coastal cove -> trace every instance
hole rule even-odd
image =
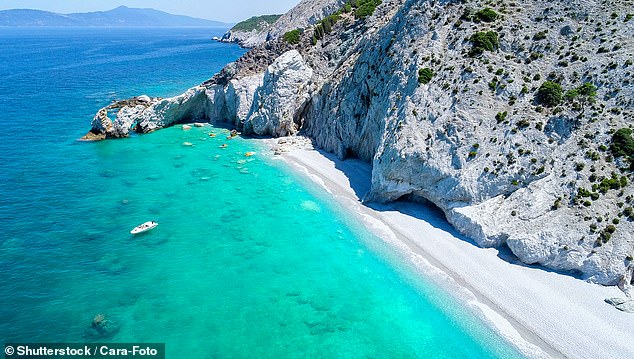
[[[343,161],[330,154],[318,150],[294,149],[281,156],[287,164],[324,189],[342,206],[356,215],[358,220],[387,243],[393,252],[422,276],[430,279],[447,290],[464,306],[470,308],[530,357],[605,358],[629,358],[634,352],[633,343],[629,340],[634,334],[634,327],[628,314],[616,311],[609,305],[602,303],[604,298],[622,295],[618,289],[585,282],[571,276],[551,271],[539,266],[526,266],[506,251],[479,248],[473,241],[457,233],[447,222],[441,212],[429,205],[402,201],[389,204],[365,203],[361,201],[369,189],[371,166],[361,161],[353,159]],[[598,331],[606,334],[602,341],[588,340]],[[274,141],[268,141],[271,147],[277,147]]]
[[[142,94],[159,97],[174,96],[203,81],[245,52],[237,46],[210,42],[210,38],[222,34],[199,29],[172,30],[20,30],[3,29],[0,33],[0,75],[1,135],[0,228],[0,290],[11,295],[0,298],[0,340],[8,341],[73,342],[105,340],[120,342],[166,342],[169,358],[186,352],[188,358],[223,357],[247,357],[256,353],[263,357],[351,357],[362,356],[476,358],[522,358],[515,348],[435,282],[424,277],[338,203],[319,186],[305,180],[273,157],[267,146],[253,139],[227,139],[227,128],[206,126],[185,131],[177,126],[146,135],[96,143],[76,142],[96,110],[111,101]],[[95,336],[90,323],[100,313],[114,323],[107,337]],[[147,234],[131,238],[129,230],[148,220],[156,220],[161,225]]]

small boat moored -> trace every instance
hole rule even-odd
[[[129,232],[133,235],[143,233],[153,229],[158,226],[158,223],[154,221],[148,221],[136,227],[132,230]]]

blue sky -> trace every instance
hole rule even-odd
[[[62,13],[97,11],[109,10],[122,5],[130,7],[151,8],[177,14],[187,15],[195,17],[228,22],[237,22],[255,15],[283,13],[297,4],[301,0],[277,0],[273,1],[251,0],[98,0],[0,0],[0,10],[20,8],[38,9]]]

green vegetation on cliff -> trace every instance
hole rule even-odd
[[[565,95],[566,100],[570,101],[577,100],[581,100],[591,102],[596,98],[597,91],[597,87],[593,84],[587,82],[582,85],[574,89],[567,91]]]
[[[485,32],[479,32],[475,33],[468,39],[472,42],[473,46],[469,53],[470,56],[476,56],[481,54],[485,51],[489,51],[494,52],[499,46],[499,41],[497,32],[493,31],[489,31]]]
[[[334,25],[340,20],[342,15],[352,12],[356,19],[364,19],[373,14],[377,6],[378,6],[383,2],[380,0],[350,0],[342,6],[338,11],[331,15],[326,17],[315,24],[314,34],[312,38],[312,44],[314,45],[327,34],[331,32]]]
[[[554,107],[558,105],[562,101],[563,97],[563,91],[561,85],[555,82],[551,81],[545,81],[540,87],[537,93],[537,101],[545,106],[550,107]]]
[[[297,29],[284,33],[286,34],[283,35],[283,39],[290,44],[297,45],[300,41],[301,30]]]
[[[355,18],[362,19],[369,16],[373,14],[376,7],[382,3],[382,0],[351,0],[349,3],[354,10]]]
[[[247,32],[255,30],[261,30],[264,25],[267,24],[269,25],[275,23],[282,15],[263,15],[261,16],[255,16],[250,18],[235,25],[230,31],[240,31]]]
[[[430,82],[433,76],[433,71],[429,68],[423,68],[418,71],[418,80],[419,84],[426,84]]]
[[[498,17],[498,15],[495,11],[490,8],[487,7],[475,13],[475,16],[478,21],[487,22],[491,22],[495,21]]]
[[[614,133],[612,137],[611,152],[616,157],[624,157],[628,158],[634,167],[634,140],[632,137],[632,130],[628,128],[621,128]]]
[[[314,45],[318,40],[323,38],[324,36],[332,31],[332,28],[335,24],[341,17],[341,9],[340,11],[321,20],[316,24],[312,41]],[[344,9],[345,11],[345,6]]]

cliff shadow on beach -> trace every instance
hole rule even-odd
[[[372,165],[355,158],[350,158],[343,160],[339,159],[334,155],[322,150],[316,150],[323,156],[332,161],[336,169],[345,175],[349,182],[350,187],[363,206],[380,213],[391,212],[397,212],[424,222],[439,230],[447,233],[457,239],[478,248],[482,248],[473,239],[463,235],[449,223],[443,211],[431,202],[419,197],[404,196],[393,202],[383,203],[364,200],[371,189]],[[522,262],[505,243],[500,246],[494,248],[497,250],[497,257],[511,264],[527,268],[570,276],[579,279],[583,279],[581,273],[576,271],[559,271],[537,264],[527,264]]]

